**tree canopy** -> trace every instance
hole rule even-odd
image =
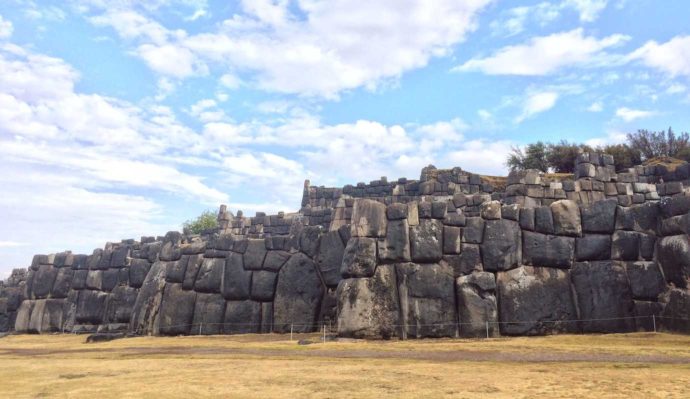
[[[183,223],[183,231],[187,234],[200,234],[202,231],[218,227],[217,217],[214,211],[210,210],[205,210],[197,217],[193,219],[188,220]]]

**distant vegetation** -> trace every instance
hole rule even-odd
[[[197,217],[193,219],[188,220],[182,224],[183,230],[186,234],[198,234],[205,230],[214,228],[218,227],[217,217],[215,212],[211,210],[206,210]]]
[[[599,152],[609,154],[614,157],[618,171],[624,170],[654,158],[669,157],[690,161],[690,135],[685,132],[676,135],[670,126],[668,130],[656,132],[645,130],[639,130],[635,133],[628,133],[626,143],[594,147],[584,144],[571,143],[563,139],[558,143],[539,142],[528,144],[525,148],[513,147],[505,164],[512,170],[536,169],[544,172],[567,173],[573,173],[575,159],[579,152]]]

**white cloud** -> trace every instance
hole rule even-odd
[[[592,22],[597,19],[599,15],[607,6],[608,0],[567,0],[562,3],[565,5],[573,8],[579,12],[579,17],[582,22]]]
[[[304,0],[296,3],[260,1],[244,1],[241,5],[242,13],[236,14],[222,23],[217,31],[190,35],[185,32],[168,30],[157,22],[132,10],[109,10],[90,19],[94,24],[113,27],[124,38],[135,40],[139,43],[137,53],[157,72],[178,77],[185,77],[196,72],[203,72],[206,63],[214,63],[231,71],[240,70],[251,73],[255,85],[266,90],[334,98],[340,91],[362,87],[373,89],[391,79],[396,79],[406,71],[425,66],[432,57],[446,55],[475,28],[477,15],[491,0],[471,0],[460,2],[450,0],[410,1],[403,8],[397,0],[381,0],[359,3],[343,0]],[[162,62],[173,55],[182,57],[178,65]],[[294,5],[304,15],[295,15],[291,9]]]
[[[681,84],[676,83],[672,83],[666,90],[666,94],[678,94],[686,92],[687,88],[686,86]]]
[[[597,101],[593,103],[587,108],[587,111],[591,112],[595,112],[595,113],[603,111],[603,104],[601,101]]]
[[[507,175],[508,171],[504,163],[511,150],[513,143],[503,140],[492,141],[486,140],[472,140],[463,143],[460,149],[449,152],[444,159],[445,164],[450,165],[458,165],[464,169],[472,172],[490,175],[503,176]]]
[[[453,69],[460,72],[479,71],[491,75],[521,75],[532,76],[549,75],[569,66],[585,66],[603,63],[607,61],[607,56],[604,50],[618,45],[628,40],[628,36],[616,34],[599,39],[591,36],[585,36],[582,27],[571,31],[533,38],[526,44],[508,46],[499,50],[489,57],[483,58],[474,58]]]
[[[660,44],[655,41],[650,41],[632,53],[629,57],[630,60],[640,60],[644,65],[659,70],[672,76],[690,76],[690,36],[676,36],[667,42]]]
[[[632,109],[626,107],[622,107],[617,109],[615,115],[622,119],[626,122],[630,122],[638,119],[647,118],[653,116],[658,113],[654,111],[648,111]]]
[[[4,19],[1,14],[0,17],[0,39],[4,39],[8,38],[12,35],[13,31],[13,25],[11,21]]]
[[[559,97],[558,92],[535,92],[528,95],[524,101],[521,114],[515,119],[516,123],[520,123],[525,120],[535,115],[546,111],[554,107]]]
[[[0,248],[7,247],[19,247],[28,245],[27,243],[12,241],[0,241]]]

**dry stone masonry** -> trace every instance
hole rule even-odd
[[[235,216],[222,205],[218,214],[219,228],[196,235],[170,232],[163,236],[110,243],[88,255],[64,253],[35,256],[27,269],[16,269],[0,286],[0,332],[35,333],[65,332],[74,333],[113,332],[161,335],[311,332],[328,325],[342,337],[373,338],[473,337],[570,333],[646,331],[656,329],[690,332],[690,188],[690,165],[685,164],[672,171],[662,167],[637,167],[617,174],[612,156],[585,152],[578,157],[574,177],[558,178],[530,170],[511,173],[504,186],[458,168],[442,170],[430,166],[423,169],[419,180],[380,180],[337,188],[314,187],[306,180],[300,212]]]

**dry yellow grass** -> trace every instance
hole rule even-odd
[[[264,397],[300,398],[405,397],[482,397],[533,398],[607,397],[618,398],[657,397],[690,398],[690,337],[665,334],[616,334],[612,335],[556,336],[533,338],[506,338],[487,340],[431,340],[375,342],[337,342],[300,346],[280,335],[197,337],[143,337],[86,345],[84,336],[65,335],[33,336],[25,335],[11,336],[0,339],[0,390],[2,397]],[[541,356],[571,361],[544,361]]]

